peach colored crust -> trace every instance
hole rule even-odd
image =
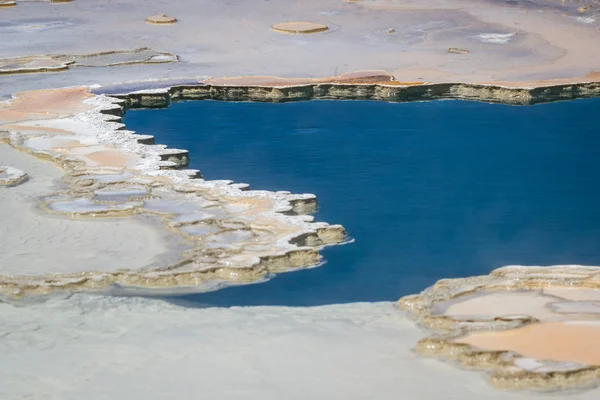
[[[470,345],[482,350],[501,351],[513,351],[523,356],[541,360],[548,360],[568,362],[575,362],[588,365],[600,366],[600,347],[597,343],[600,339],[600,324],[569,322],[548,322],[534,324],[518,329],[504,331],[486,332],[475,332],[456,340],[456,342]]]
[[[413,86],[427,83],[423,81],[416,82],[412,81],[407,82],[399,81],[391,74],[384,70],[367,70],[346,73],[338,76],[321,78],[282,78],[270,76],[245,76],[233,77],[213,78],[206,81],[206,83],[216,86],[256,86],[267,87],[290,86],[320,84],[379,84],[401,86]]]
[[[33,126],[14,124],[6,124],[1,127],[7,130],[13,130],[23,132],[46,134],[72,135],[73,133],[69,131],[63,129],[55,128],[40,126]]]
[[[47,119],[64,117],[91,110],[94,106],[84,104],[83,100],[94,96],[88,92],[87,87],[76,87],[74,88],[69,88],[45,90],[36,90],[17,93],[14,100],[10,102],[0,103],[0,124],[37,119]]]
[[[94,96],[88,92],[88,87],[76,87],[74,88],[44,90],[38,90],[16,93],[16,99],[10,104],[9,108],[14,111],[37,113],[48,113],[67,114],[71,115],[75,113],[89,110],[94,107],[82,104],[83,100]]]
[[[124,168],[129,166],[134,163],[134,159],[126,156],[119,152],[115,151],[99,151],[84,156],[99,166],[115,166],[120,168]]]

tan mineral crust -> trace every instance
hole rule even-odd
[[[158,15],[153,15],[146,18],[146,22],[148,23],[155,24],[171,24],[177,22],[177,19],[166,14],[156,14]]]
[[[247,184],[204,179],[199,171],[187,169],[188,151],[155,144],[155,137],[128,131],[120,119],[127,108],[166,107],[173,101],[203,99],[278,102],[317,99],[360,99],[404,101],[456,98],[524,105],[600,95],[600,9],[597,1],[571,1],[411,0],[193,1],[162,2],[157,0],[106,2],[76,1],[64,7],[26,0],[4,10],[0,26],[0,248],[0,382],[0,398],[96,399],[125,397],[190,398],[200,393],[221,399],[292,397],[303,391],[310,398],[388,398],[527,399],[531,393],[495,389],[571,390],[551,397],[587,400],[597,399],[600,376],[600,266],[502,267],[485,276],[443,280],[419,294],[398,301],[408,316],[389,304],[355,304],[310,308],[254,307],[226,310],[198,310],[135,297],[107,297],[106,293],[163,295],[212,290],[228,285],[260,282],[278,273],[319,265],[321,248],[346,241],[344,227],[314,221],[315,195],[250,190]],[[491,386],[469,373],[412,353],[415,342],[417,354],[444,358],[466,368],[486,371]],[[149,25],[177,21],[168,15],[186,16],[164,31]],[[150,9],[168,13],[149,17]],[[0,0],[0,7],[16,3]]]
[[[282,22],[282,23],[273,24],[272,28],[274,31],[291,34],[310,34],[322,32],[327,31],[328,27],[325,25],[316,23],[308,22]]]

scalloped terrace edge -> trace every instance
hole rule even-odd
[[[381,69],[354,72],[326,78],[282,78],[263,76],[220,78],[182,78],[90,86],[85,91],[98,103],[90,116],[85,116],[103,129],[120,138],[108,144],[124,146],[129,141],[137,143],[136,151],[146,151],[143,147],[154,143],[154,136],[128,133],[122,123],[122,117],[128,108],[156,108],[167,107],[172,101],[209,99],[231,101],[282,102],[318,99],[402,101],[415,101],[441,99],[466,99],[519,105],[600,96],[600,82],[590,79],[568,83],[547,81],[535,86],[512,84],[503,85],[491,84],[404,82],[398,80],[391,74]],[[0,292],[13,293],[16,287],[19,294],[52,291],[56,289],[103,289],[115,283],[126,284],[137,284],[144,280],[151,286],[149,277],[132,279],[130,274],[98,274],[91,272],[64,276],[70,282],[65,286],[57,284],[55,276],[24,282],[22,277],[0,277]],[[187,166],[188,150],[168,149],[163,147],[161,151],[154,150],[144,155],[154,159],[150,168],[156,171],[163,170],[161,178],[174,180],[186,184],[200,178],[199,171],[189,170],[171,171]],[[290,243],[316,247],[326,244],[338,243],[345,240],[345,232],[341,226],[302,221],[306,229],[301,235],[289,239]],[[291,218],[290,213],[301,215],[315,208],[316,201],[313,196],[297,196],[271,192],[270,196],[277,196],[280,217]],[[224,267],[212,271],[216,276],[234,281],[252,281],[265,276],[268,271],[262,271],[257,279],[254,268],[251,279],[243,279],[237,270],[234,275]],[[297,256],[292,269],[318,264],[322,258],[315,249],[305,249],[294,250],[294,254],[304,251],[310,261],[300,262]],[[267,264],[278,264],[277,272],[285,270],[284,264],[290,261],[290,251],[261,261]],[[246,186],[232,184],[228,181],[218,183],[230,191],[248,194]],[[189,279],[175,279],[169,284],[176,286],[188,282],[198,282],[197,274],[189,273]],[[72,110],[65,110],[70,115],[86,114],[76,108],[81,104],[75,100]],[[44,119],[40,111],[28,120]],[[112,211],[111,216],[129,213]]]
[[[146,81],[147,88],[124,92],[128,89],[136,89],[136,83],[107,86],[96,89],[97,93],[104,93],[123,100],[125,108],[167,108],[171,102],[181,100],[206,100],[268,102],[276,103],[309,100],[368,100],[400,102],[446,99],[461,99],[513,105],[528,105],[600,96],[600,82],[596,73],[580,79],[539,81],[528,83],[462,83],[458,82],[438,83],[397,81],[395,77],[385,71],[361,71],[334,77],[319,79],[299,79],[256,76],[180,81]],[[467,292],[486,289],[497,290],[519,290],[546,287],[552,284],[565,287],[575,286],[600,288],[600,283],[553,277],[554,269],[541,270],[532,268],[532,275],[528,277],[526,267],[522,275],[508,282],[494,282],[494,278],[507,269],[494,270],[489,276],[440,281],[419,295],[408,296],[399,300],[398,306],[411,314],[421,326],[433,331],[434,335],[419,341],[415,350],[422,355],[439,357],[454,361],[467,368],[491,371],[489,382],[495,387],[502,389],[539,389],[548,390],[584,387],[597,382],[600,377],[600,367],[586,366],[573,370],[539,373],[518,368],[511,361],[512,352],[478,350],[471,346],[452,341],[470,331],[515,329],[538,321],[531,317],[496,319],[482,323],[460,323],[447,317],[433,315],[432,307],[436,302],[453,298],[465,293],[456,289],[462,286],[470,287]]]
[[[72,157],[53,154],[43,151],[36,151],[24,145],[20,133],[25,127],[53,131],[58,129],[19,124],[49,120],[69,121],[78,120],[101,146],[140,156],[143,163],[134,168],[105,164],[100,169],[134,171],[136,177],[145,179],[161,186],[169,185],[168,189],[175,196],[195,195],[231,205],[247,202],[258,205],[255,215],[273,226],[276,231],[270,249],[248,255],[233,253],[231,260],[197,268],[193,267],[192,251],[183,252],[180,261],[159,268],[108,272],[89,271],[85,272],[21,276],[17,275],[0,275],[0,296],[16,299],[29,295],[42,295],[64,291],[104,291],[116,285],[124,288],[158,290],[194,289],[210,282],[249,283],[264,280],[269,274],[285,272],[317,265],[323,260],[318,251],[324,246],[338,244],[348,239],[342,226],[313,221],[313,217],[306,215],[316,210],[316,197],[311,194],[294,195],[284,191],[274,192],[250,190],[246,184],[236,184],[231,181],[204,181],[197,170],[181,169],[187,165],[187,150],[169,149],[162,145],[154,145],[154,137],[150,135],[139,135],[126,130],[121,118],[125,110],[121,100],[108,96],[91,94],[88,87],[72,87],[19,93],[15,98],[0,103],[0,142],[6,143],[18,150],[55,163],[66,172],[62,181],[67,187],[45,197],[66,193],[81,198],[95,189],[88,180],[80,178],[96,168]],[[79,218],[100,217],[118,217],[136,214],[139,210],[135,207],[130,209],[113,209],[106,212],[68,213],[67,217]],[[51,211],[42,199],[39,206],[47,211]],[[9,108],[24,98],[26,103]],[[111,183],[101,185],[100,189],[108,187]]]
[[[373,100],[393,102],[423,101],[442,99],[459,99],[515,105],[527,105],[600,96],[600,74],[592,73],[583,78],[539,81],[532,82],[478,83],[444,82],[440,83],[399,81],[391,74],[381,69],[348,73],[328,78],[282,78],[266,76],[253,76],[201,79],[187,78],[125,83],[101,86],[94,89],[93,93],[109,95],[124,100],[126,108],[158,108],[167,107],[172,101],[185,100],[207,100],[269,102],[284,102],[310,100]]]
[[[100,103],[93,111],[97,123],[105,128],[109,125],[114,134],[128,135],[120,121],[127,108],[156,108],[168,106],[172,101],[209,99],[235,101],[281,102],[317,99],[411,101],[442,99],[466,99],[517,105],[526,105],[547,102],[600,96],[600,82],[590,79],[571,82],[559,81],[547,81],[534,84],[496,84],[401,82],[385,71],[364,71],[330,78],[316,79],[291,79],[267,77],[249,77],[210,79],[187,78],[95,86],[88,89]],[[419,342],[416,350],[421,354],[439,356],[454,360],[469,368],[492,370],[491,383],[498,388],[518,389],[533,388],[558,389],[589,384],[600,378],[600,367],[588,366],[574,371],[532,372],[516,369],[506,357],[508,352],[496,351],[480,351],[452,340],[471,330],[498,330],[515,328],[536,322],[533,318],[494,319],[483,324],[479,323],[458,324],[449,318],[433,315],[432,307],[436,302],[485,288],[495,290],[518,290],[536,288],[553,283],[565,287],[579,286],[600,288],[597,282],[562,277],[553,269],[527,269],[515,279],[494,281],[502,272],[493,271],[489,276],[440,281],[419,295],[404,297],[398,304],[436,334]],[[319,249],[324,245],[340,243],[346,237],[342,227],[315,223],[302,234],[289,239],[288,243],[298,242],[302,248],[277,254],[260,260],[259,267],[242,272],[220,267],[207,271],[186,272],[173,277],[163,286],[178,287],[207,279],[221,279],[236,282],[256,282],[270,272],[279,272],[314,265],[320,261]],[[152,280],[147,277],[123,272],[98,274],[92,272],[63,276],[64,280],[58,284],[55,276],[44,277],[38,282],[11,277],[0,282],[0,292],[18,297],[26,293],[48,293],[57,290],[102,290],[115,283],[154,287]],[[281,208],[274,210],[282,218],[290,218],[314,207],[314,197],[296,197],[272,193],[279,196],[276,202]],[[187,150],[165,151],[161,154],[154,154],[154,171],[183,167],[187,161]],[[163,178],[172,179],[182,191],[198,174],[193,170],[172,171],[159,175]],[[219,182],[226,192],[239,194],[248,189],[243,185],[233,185],[229,182]],[[130,134],[130,139],[142,145],[154,142],[152,136]]]
[[[473,332],[491,332],[517,329],[541,322],[534,317],[522,314],[501,317],[491,316],[484,318],[458,318],[434,312],[436,305],[457,299],[462,296],[485,292],[500,293],[531,291],[550,289],[587,289],[600,290],[600,267],[572,265],[542,267],[507,266],[493,270],[489,275],[450,279],[442,279],[419,294],[406,296],[397,301],[397,307],[408,312],[419,325],[433,333],[416,344],[417,353],[424,356],[444,359],[455,363],[464,368],[490,372],[489,383],[496,388],[514,390],[535,389],[548,390],[581,389],[596,385],[600,382],[600,366],[579,364],[564,370],[529,371],[519,367],[513,362],[522,355],[508,350],[486,350],[457,341]]]

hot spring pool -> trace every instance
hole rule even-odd
[[[322,252],[328,262],[323,267],[280,275],[267,283],[229,288],[210,293],[185,296],[185,300],[202,305],[279,305],[302,306],[364,301],[394,301],[403,295],[419,292],[439,279],[484,274],[506,264],[548,265],[561,263],[600,265],[600,167],[597,163],[600,144],[598,121],[600,98],[522,107],[455,101],[396,103],[352,101],[317,101],[280,104],[200,101],[175,103],[167,109],[128,111],[125,121],[129,130],[156,135],[158,143],[190,150],[190,168],[200,169],[206,179],[229,179],[250,184],[252,188],[317,194],[320,208],[315,219],[343,225],[356,242],[331,248]]]

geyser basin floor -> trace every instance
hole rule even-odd
[[[596,204],[600,174],[596,161],[599,142],[595,120],[600,100],[594,99],[527,107],[515,107],[455,101],[395,104],[368,102],[312,102],[277,104],[202,102],[177,103],[164,110],[129,111],[125,118],[126,126],[143,134],[156,134],[161,143],[190,150],[191,167],[199,168],[208,179],[229,179],[249,183],[253,189],[286,190],[316,193],[321,208],[316,219],[341,223],[356,241],[350,245],[326,249],[324,253],[328,263],[322,268],[282,276],[261,285],[239,287],[186,298],[202,305],[314,305],[360,301],[392,301],[403,295],[417,293],[441,278],[487,274],[495,267],[511,264],[548,265],[561,263],[599,265],[600,210]]]
[[[38,197],[51,193],[55,183],[64,173],[51,162],[41,160],[31,155],[14,149],[6,144],[0,144],[0,162],[27,172],[29,180],[17,186],[11,187],[0,187],[0,234],[1,274],[6,275],[33,275],[49,273],[96,271],[111,271],[127,268],[140,268],[156,264],[171,251],[177,249],[175,240],[159,229],[134,217],[100,221],[76,220],[51,216],[39,209]]]
[[[392,399],[401,394],[406,399],[493,400],[514,400],[541,399],[540,395],[498,391],[473,375],[436,361],[419,358],[410,348],[423,333],[389,303],[340,305],[311,308],[268,307],[220,309],[192,309],[174,306],[161,301],[135,298],[109,298],[75,295],[67,299],[54,299],[42,304],[19,307],[0,303],[0,382],[0,399],[39,398],[50,400],[88,400],[137,398],[155,400],[199,398],[280,400],[284,398],[330,399]],[[597,400],[599,392],[595,390],[583,393],[553,394],[550,399]]]
[[[149,46],[178,55],[181,63],[127,67],[74,68],[58,73],[14,76],[0,84],[0,98],[22,90],[158,78],[203,75],[216,77],[257,74],[292,77],[323,77],[333,73],[376,68],[385,68],[404,81],[457,82],[529,82],[545,79],[565,78],[569,81],[577,81],[591,72],[599,70],[600,52],[598,9],[596,3],[576,0],[495,1],[483,0],[430,0],[425,4],[408,0],[367,0],[355,2],[312,0],[293,2],[286,0],[254,1],[183,0],[166,3],[162,0],[144,0],[144,7],[139,7],[139,0],[104,1],[106,2],[75,1],[61,5],[24,1],[13,7],[1,10],[4,20],[0,22],[0,35],[3,39],[0,58],[33,55],[84,54]],[[321,34],[304,36],[283,35],[270,29],[273,24],[286,21],[311,21],[329,26],[330,30]],[[168,26],[158,26],[144,23],[151,13],[166,13],[178,19],[178,23]],[[450,46],[468,49],[470,54],[453,54],[446,52]],[[591,3],[592,7],[582,14],[576,9]],[[221,22],[225,14],[229,23]]]

